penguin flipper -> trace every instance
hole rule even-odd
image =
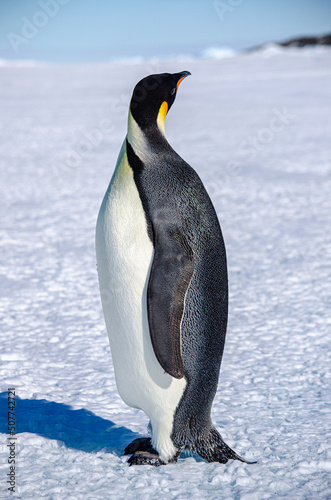
[[[152,343],[156,357],[165,371],[178,380],[184,376],[184,369],[181,353],[180,330],[181,322],[184,311],[184,302],[187,289],[194,271],[193,251],[189,245],[186,238],[178,228],[173,225],[169,227],[163,222],[153,226],[154,238],[154,255],[147,292],[147,304],[150,332]],[[168,217],[167,220],[173,220]]]

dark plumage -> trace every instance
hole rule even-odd
[[[157,359],[165,371],[176,378],[186,377],[187,385],[175,413],[171,438],[179,452],[172,460],[177,461],[180,450],[190,449],[208,461],[226,463],[229,458],[245,461],[226,445],[211,422],[211,407],[216,392],[227,327],[228,305],[228,279],[225,247],[217,215],[210,199],[198,175],[171,147],[157,124],[158,111],[164,100],[171,107],[175,99],[177,82],[188,72],[176,74],[151,75],[137,84],[131,102],[131,113],[146,138],[150,154],[147,159],[141,160],[127,139],[126,150],[128,159],[145,213],[149,236],[154,246],[154,257],[148,284],[147,296],[148,318],[152,343]],[[162,464],[148,438],[134,442],[126,448],[126,453],[135,453],[128,462],[132,464],[149,463],[155,465]]]

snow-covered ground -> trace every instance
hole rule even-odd
[[[257,500],[273,498],[314,499],[331,498],[330,387],[330,326],[331,112],[331,50],[285,50],[270,48],[264,51],[217,60],[194,60],[84,65],[16,65],[2,62],[0,70],[1,135],[1,240],[0,287],[1,349],[1,467],[0,498],[7,497],[6,476],[9,472],[7,438],[7,387],[17,388],[16,498],[79,499],[226,499]],[[95,260],[94,233],[98,210],[126,131],[126,116],[132,89],[138,80],[149,73],[188,70],[193,74],[183,82],[165,124],[169,143],[199,172],[216,206],[224,233],[229,265],[230,302],[229,325],[218,390],[213,408],[213,420],[228,444],[249,460],[258,460],[255,466],[232,461],[225,465],[208,463],[183,454],[177,464],[161,467],[128,467],[122,450],[133,438],[146,435],[147,416],[126,406],[117,394],[107,335],[100,303]]]

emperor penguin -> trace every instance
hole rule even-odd
[[[190,450],[209,462],[226,463],[229,458],[247,462],[227,446],[211,421],[211,407],[217,388],[227,326],[228,306],[228,285],[226,253],[219,221],[212,203],[197,173],[172,148],[166,138],[164,125],[166,116],[176,97],[179,85],[190,73],[185,71],[173,74],[167,73],[150,75],[138,82],[134,89],[129,109],[127,134],[124,140],[113,175],[99,211],[96,230],[96,256],[102,305],[109,338],[117,386],[120,395],[127,405],[143,410],[150,420],[151,437],[135,439],[125,450],[131,465],[149,464],[156,466],[176,462],[182,450]]]

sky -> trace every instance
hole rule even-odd
[[[146,57],[187,54],[196,54],[210,47],[227,47],[235,49],[245,49],[262,43],[287,39],[296,36],[325,34],[331,31],[331,0],[120,0],[0,0],[0,59],[31,59],[53,62],[92,62],[139,56]]]

